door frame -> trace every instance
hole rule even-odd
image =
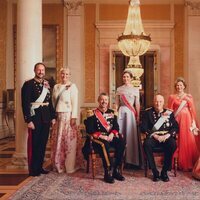
[[[117,45],[110,45],[109,50],[109,89],[110,103],[110,107],[114,109],[115,109],[115,101],[116,85],[115,68],[116,70],[115,57],[115,53],[116,51],[120,51]],[[148,51],[155,52],[154,63],[154,94],[156,94],[160,92],[160,73],[161,53],[160,46],[158,45],[151,45]]]

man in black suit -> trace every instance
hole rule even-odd
[[[35,76],[33,79],[29,80],[24,83],[21,91],[22,107],[24,118],[28,128],[28,158],[29,176],[38,176],[41,174],[47,174],[48,171],[42,168],[45,154],[46,146],[48,140],[50,124],[55,122],[55,112],[52,105],[50,92],[50,88],[48,82],[44,79],[45,73],[45,65],[42,63],[37,63],[34,67]]]
[[[176,143],[175,138],[176,134],[178,131],[178,124],[175,119],[174,115],[172,111],[164,108],[164,98],[163,96],[159,94],[154,97],[154,107],[153,107],[146,109],[142,118],[141,129],[142,132],[146,133],[147,136],[143,144],[145,153],[147,157],[148,162],[152,170],[153,176],[153,181],[158,181],[160,178],[165,182],[169,181],[169,176],[168,178],[167,171],[171,168],[173,152],[174,153],[176,149]],[[164,151],[164,163],[162,168],[161,175],[159,175],[159,172],[156,167],[152,149],[157,146],[162,146],[162,147]]]
[[[119,133],[119,126],[117,122],[117,118],[115,114],[114,116],[114,111],[110,109],[108,109],[109,98],[107,94],[103,93],[101,93],[98,98],[98,102],[99,104],[98,108],[94,110],[94,115],[88,117],[86,121],[85,122],[86,128],[86,132],[90,134],[94,139],[93,140],[93,145],[94,151],[98,152],[100,155],[102,159],[104,170],[104,181],[108,183],[114,183],[114,179],[121,181],[124,181],[125,179],[120,173],[119,168],[122,163],[122,160],[125,148],[125,143],[122,137]],[[108,152],[111,147],[115,147],[116,155],[115,162],[112,164],[110,157]],[[111,172],[112,168],[113,170],[111,175]]]

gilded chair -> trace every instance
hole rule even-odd
[[[99,158],[101,159],[100,155],[96,152],[94,150],[93,146],[93,142],[94,138],[90,135],[86,133],[86,130],[85,125],[84,127],[82,123],[80,131],[82,135],[82,139],[83,137],[85,140],[85,144],[82,150],[83,153],[87,163],[86,164],[86,172],[89,173],[90,171],[90,165],[92,169],[92,175],[93,179],[94,179],[96,175],[97,163]],[[115,150],[114,148],[110,148],[109,154],[111,159],[114,159],[115,155]],[[90,111],[92,110],[87,110],[87,117],[91,116],[94,113]],[[123,162],[120,169],[121,175],[123,172],[124,162]],[[85,120],[87,120],[86,118]]]

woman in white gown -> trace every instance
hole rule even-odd
[[[126,149],[126,156],[125,161],[127,164],[131,164],[136,166],[140,166],[141,162],[140,155],[140,150],[141,148],[139,135],[137,129],[137,124],[139,121],[140,109],[139,92],[139,88],[134,88],[131,82],[133,78],[133,76],[131,72],[125,70],[123,74],[123,79],[124,85],[121,86],[117,88],[116,99],[116,103],[118,111],[118,121],[120,129],[120,133],[122,133],[123,134],[126,141],[127,146]]]
[[[52,99],[55,110],[57,114],[57,121],[53,129],[51,137],[51,156],[53,167],[53,169],[60,173],[64,172],[69,173],[73,173],[76,169],[76,165],[77,143],[77,128],[76,123],[78,107],[78,91],[76,85],[70,81],[70,72],[69,68],[62,68],[60,71],[61,83],[56,84],[53,89]]]

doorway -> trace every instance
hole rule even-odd
[[[157,86],[156,88],[157,82],[157,69],[155,64],[156,60],[156,51],[149,51],[144,54],[144,55],[140,56],[140,61],[144,69],[144,73],[141,78],[140,96],[141,108],[143,110],[148,107],[152,106],[153,99],[154,95],[157,91]],[[110,76],[113,80],[109,83],[113,83],[111,93],[111,100],[115,99],[112,95],[115,95],[116,88],[124,84],[123,83],[122,76],[123,72],[129,61],[129,57],[124,56],[120,51],[112,51],[112,73],[114,74]],[[115,101],[111,102],[114,103],[114,102]]]

